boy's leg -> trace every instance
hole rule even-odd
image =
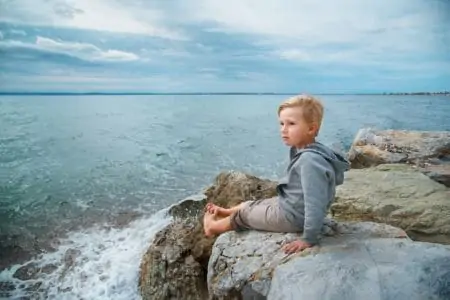
[[[275,197],[254,202],[233,214],[231,221],[232,229],[236,230],[236,231],[252,229],[256,230],[272,232],[301,232],[303,228],[298,228],[287,220],[279,205],[278,198]]]
[[[220,218],[216,209],[214,214],[206,210],[204,218],[204,227],[205,235],[209,237],[233,230],[240,231],[252,229],[256,230],[274,232],[299,232],[303,229],[298,228],[289,222],[281,211],[277,197],[268,199],[245,202],[232,208],[233,212],[228,216],[224,218]]]

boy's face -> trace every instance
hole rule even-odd
[[[305,120],[303,116],[303,109],[300,107],[287,107],[282,110],[279,115],[280,126],[280,130],[282,138],[285,144],[289,146],[294,146],[300,148],[312,142],[314,139],[317,128],[317,124],[308,124]]]

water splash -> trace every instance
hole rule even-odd
[[[20,299],[24,297],[34,299],[132,299],[141,299],[137,287],[139,272],[139,266],[141,258],[157,232],[170,223],[171,219],[167,215],[167,208],[147,218],[139,219],[122,228],[95,228],[70,234],[66,239],[62,240],[56,251],[42,255],[21,265],[15,265],[5,270],[0,273],[0,298],[4,296],[10,299]]]

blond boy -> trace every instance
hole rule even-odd
[[[280,180],[277,186],[277,197],[255,201],[246,201],[237,206],[227,209],[211,204],[207,204],[204,219],[204,230],[206,236],[211,236],[232,230],[239,231],[252,229],[256,230],[276,232],[303,232],[302,239],[285,244],[282,249],[287,253],[291,253],[304,250],[317,244],[326,216],[329,207],[334,200],[336,186],[342,184],[344,179],[344,173],[349,167],[348,161],[341,155],[322,144],[316,141],[323,118],[323,106],[319,100],[311,96],[305,95],[299,95],[286,100],[278,107],[278,114],[281,136],[285,144],[290,146],[290,162],[288,166],[286,176]]]

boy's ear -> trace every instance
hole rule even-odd
[[[316,134],[317,136],[318,128],[318,124],[316,122],[312,122],[309,126],[309,132],[310,134],[315,136]]]
[[[319,130],[319,125],[315,122],[314,122],[310,124],[308,130],[309,128],[309,132],[308,133],[313,136],[317,136],[317,134]]]

